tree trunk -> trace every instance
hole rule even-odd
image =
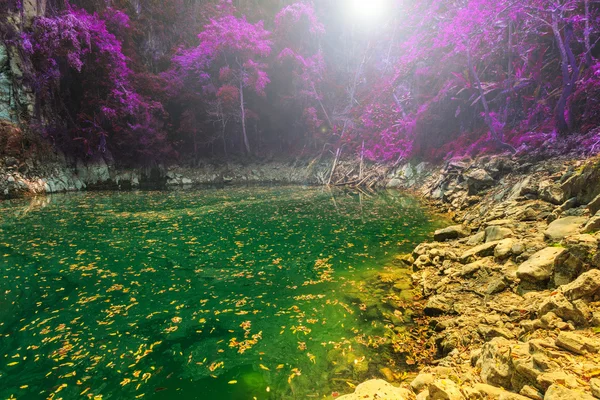
[[[586,51],[585,60],[587,67],[591,67],[592,63],[592,58],[590,38],[590,19],[589,0],[585,0],[585,30],[584,35],[585,47]]]
[[[193,161],[194,166],[195,166],[198,160],[198,149],[197,136],[197,132],[198,131],[194,130],[193,140],[194,152],[194,163]]]
[[[501,138],[493,125],[490,115],[489,105],[488,105],[482,85],[481,81],[472,61],[470,49],[468,49],[467,52],[468,62],[468,66],[477,86],[478,92],[479,90],[481,100],[484,110],[484,117],[485,121],[489,128],[493,138],[497,141],[501,142]]]
[[[243,139],[246,151],[249,156],[251,153],[250,145],[248,140],[246,128],[245,113],[244,97],[243,90],[243,79],[240,79],[240,97],[241,115],[242,125]]]
[[[362,180],[363,176],[364,150],[364,139],[362,142],[361,155],[360,164],[359,179],[360,180]]]
[[[579,70],[575,64],[575,60],[571,50],[568,46],[568,42],[572,36],[568,33],[573,31],[566,27],[565,30],[565,39],[563,42],[558,23],[558,16],[556,11],[552,13],[552,22],[551,26],[558,46],[561,57],[561,69],[563,85],[563,89],[560,97],[556,105],[555,116],[559,132],[563,134],[570,132],[569,122],[565,116],[567,100],[573,92],[578,75]],[[569,71],[571,66],[572,73]]]
[[[469,69],[475,80],[476,85],[479,91],[481,100],[484,110],[484,117],[485,121],[489,128],[493,139],[495,143],[499,145],[501,148],[509,151],[515,154],[516,150],[512,146],[504,142],[502,136],[501,132],[497,132],[494,126],[491,118],[490,113],[489,105],[485,96],[481,81],[472,61],[470,50],[467,46],[467,60]]]
[[[222,125],[222,133],[221,131],[223,145],[224,153],[225,157],[227,157],[227,152],[226,135],[226,122],[224,119],[221,121]]]
[[[331,185],[332,178],[335,172],[339,158],[341,154],[341,147],[338,147],[336,153],[332,167],[332,168],[327,184],[328,186]]]

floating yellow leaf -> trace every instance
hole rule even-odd
[[[259,364],[259,366],[261,369],[269,371],[270,369],[262,364]]]
[[[237,384],[237,380],[232,380],[227,383],[231,385],[233,384]]]

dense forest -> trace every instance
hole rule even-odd
[[[21,107],[14,119],[68,154],[84,157],[107,151],[123,163],[144,163],[150,160],[173,160],[192,164],[205,156],[248,155],[266,157],[274,154],[356,156],[387,163],[414,157],[438,160],[453,156],[503,150],[518,151],[536,146],[545,141],[588,132],[600,123],[600,3],[593,0],[413,0],[374,0],[370,2],[327,0],[296,2],[284,0],[219,1],[211,0],[4,0],[0,6],[0,40],[23,73],[12,77],[14,85],[29,88],[34,98],[33,107]]]

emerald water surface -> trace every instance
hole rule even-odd
[[[393,192],[367,195],[316,188],[287,187],[255,188],[170,192],[83,193],[0,203],[0,398],[185,399],[291,399],[322,398],[350,391],[359,380],[381,375],[381,367],[395,363],[389,342],[393,327],[373,299],[390,291],[379,289],[369,292],[374,274],[393,270],[389,266],[395,254],[408,250],[428,236],[438,223],[416,200]],[[408,288],[396,287],[396,300],[410,299]],[[410,318],[388,306],[398,324]]]

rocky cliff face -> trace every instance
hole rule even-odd
[[[20,82],[22,77],[19,56],[14,49],[0,42],[0,120],[4,120],[12,122],[18,122],[23,115],[31,115],[33,112],[33,102],[34,104],[33,94],[26,89]]]
[[[10,37],[18,36],[21,26],[27,26],[35,16],[44,15],[46,8],[46,0],[23,0],[22,5],[22,13],[16,14],[6,13],[0,23],[0,32],[4,33],[0,43],[0,121],[4,120],[13,123],[27,123],[33,114],[35,98],[31,90],[23,82],[23,66],[27,64],[27,60],[22,59],[22,55],[11,42]]]
[[[297,184],[325,184],[331,168],[330,162],[321,162],[311,163],[307,161],[273,162],[206,162],[194,168],[158,165],[152,167],[122,168],[116,166],[108,153],[84,160],[80,159],[70,160],[47,144],[42,143],[28,144],[21,130],[12,124],[0,121],[0,199],[74,191],[93,190],[126,190],[147,187],[157,188],[188,187],[210,184],[239,184],[262,183]]]

